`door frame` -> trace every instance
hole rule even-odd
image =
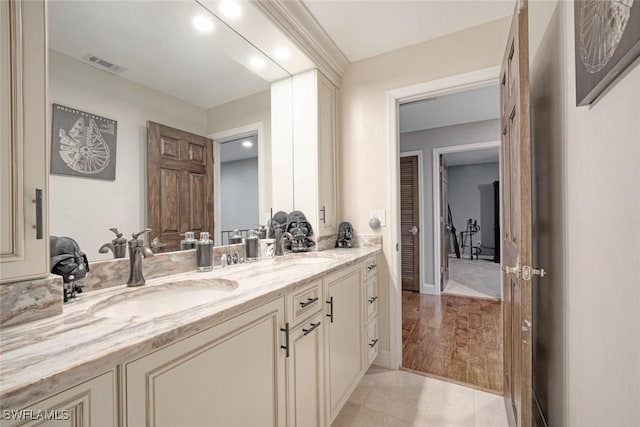
[[[419,219],[418,224],[420,236],[419,243],[419,251],[420,255],[419,268],[420,268],[418,280],[419,280],[421,294],[432,294],[432,286],[425,283],[424,278],[424,235],[422,234],[424,229],[424,190],[423,153],[423,151],[415,151],[401,152],[399,158],[417,156],[418,158],[418,192]]]
[[[422,100],[432,97],[445,95],[499,84],[500,69],[501,65],[496,66],[447,77],[387,91],[388,154],[390,164],[388,181],[390,185],[389,197],[390,215],[390,236],[391,250],[395,249],[395,254],[389,253],[389,292],[390,350],[388,367],[394,369],[400,368],[402,363],[402,304],[401,281],[400,229],[399,158],[400,139],[399,128],[399,104],[408,102]]]
[[[439,159],[444,154],[459,152],[473,151],[491,148],[498,148],[499,152],[499,179],[502,180],[501,164],[502,160],[501,148],[501,140],[464,144],[454,146],[440,147],[434,148],[432,157],[433,163],[433,224],[434,265],[434,276],[436,295],[442,294],[441,287],[441,275],[436,272],[441,263],[440,247],[442,238],[441,233],[440,220],[440,192]],[[502,301],[502,273],[500,276],[500,298]],[[502,227],[499,234],[502,238]],[[502,198],[500,194],[500,203],[502,202]],[[500,211],[500,221],[502,217]]]
[[[214,237],[214,244],[217,246],[221,244],[221,236],[219,226],[221,223],[221,213],[219,208],[221,205],[220,178],[220,165],[219,161],[221,144],[240,138],[257,134],[258,154],[258,192],[259,220],[260,224],[266,224],[268,207],[265,206],[266,201],[264,197],[266,178],[264,175],[266,173],[264,159],[265,150],[264,143],[264,127],[263,122],[257,122],[246,125],[209,134],[209,138],[213,139],[214,143],[213,150],[214,162],[213,160],[214,176],[214,194],[215,198],[214,209],[214,222],[218,229]]]

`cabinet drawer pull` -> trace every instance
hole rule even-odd
[[[35,197],[34,202],[36,206],[36,224],[34,228],[36,229],[36,239],[39,240],[43,239],[43,220],[44,216],[43,211],[43,190],[38,187],[35,191]]]
[[[373,340],[369,343],[369,345],[372,349],[376,344],[378,341],[378,339],[375,339]]]
[[[372,264],[368,266],[367,265],[367,269],[370,271],[376,268],[377,266],[377,264]]]
[[[368,302],[371,303],[375,302],[378,298],[379,297],[375,296],[370,298],[369,298]]]
[[[300,302],[301,307],[304,308],[313,303],[317,301],[318,301],[319,298],[317,297],[313,298],[308,298],[306,302]]]
[[[316,322],[318,323],[313,323],[309,324],[312,326],[308,329],[304,329],[304,327],[302,330],[305,336],[312,332],[315,329],[320,326],[321,322]]]
[[[285,328],[280,328],[280,331],[285,332],[285,345],[281,345],[280,348],[286,350],[286,357],[289,358],[290,350],[290,340],[289,336],[290,336],[289,332],[290,332],[289,326],[289,322],[285,322]]]
[[[330,299],[325,302],[330,305],[330,311],[326,316],[330,318],[332,324],[334,322],[333,313],[333,298],[331,295]]]

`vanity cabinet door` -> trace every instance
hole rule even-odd
[[[149,426],[160,427],[193,426],[286,426],[285,377],[285,351],[280,346],[285,344],[284,333],[280,331],[284,324],[284,302],[281,298],[131,362],[125,364],[126,386],[126,400],[125,417],[127,427]]]
[[[336,145],[336,117],[337,89],[330,81],[317,71],[318,97],[318,198],[319,210],[318,235],[327,235],[337,233],[337,193],[335,149]]]
[[[1,415],[0,426],[5,427],[92,427],[117,427],[117,403],[115,371],[111,371],[19,411],[5,410]]]
[[[327,419],[332,422],[364,374],[364,357],[365,338],[363,304],[362,265],[359,264],[328,277],[325,283],[327,307],[326,311],[325,346],[326,368],[326,385]]]
[[[324,427],[324,346],[324,340],[323,333],[326,322],[322,312],[317,315],[304,322],[296,329],[292,331],[290,338],[290,356],[287,361],[288,395],[287,401],[288,405],[288,426],[305,427]]]
[[[43,0],[17,1],[0,1],[0,257],[0,284],[43,277],[49,274],[47,216],[47,191],[49,167],[47,153],[49,143],[47,89],[47,53],[46,4]]]

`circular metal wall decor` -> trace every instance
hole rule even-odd
[[[590,73],[596,73],[605,67],[614,54],[619,44],[629,20],[633,0],[585,0],[582,5],[580,13],[580,26],[579,30],[580,46],[580,55],[586,70]]]

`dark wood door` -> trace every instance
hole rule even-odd
[[[448,242],[450,241],[450,228],[448,224],[448,170],[441,155],[440,156],[440,226],[441,246],[440,269],[441,280],[440,281],[441,291],[444,290],[449,280]]]
[[[200,232],[207,231],[214,235],[213,176],[213,141],[205,137],[152,122],[148,122],[147,133],[147,180],[148,186],[147,209],[148,227],[152,229],[150,239],[158,237],[165,246],[165,250],[176,250],[180,248],[181,233],[188,231]]]
[[[418,156],[409,156],[400,158],[400,184],[401,214],[401,254],[402,290],[420,291],[419,277],[420,277],[420,261],[419,243],[420,235],[418,226],[420,213],[419,208],[419,197],[418,193],[419,189],[418,178]]]
[[[510,30],[500,76],[501,88],[501,105],[503,201],[503,297],[504,369],[504,394],[510,426],[532,426],[532,384],[531,281],[524,273],[524,269],[531,264],[531,167],[529,109],[528,13],[526,1],[520,0],[517,4]]]

